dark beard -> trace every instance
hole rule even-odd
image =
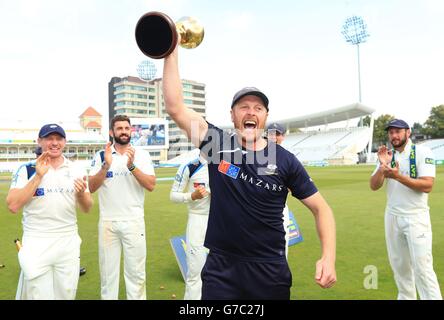
[[[122,137],[122,135],[119,137],[115,136],[114,139],[116,143],[121,145],[125,145],[129,144],[130,140],[130,137],[129,137],[125,135],[123,136],[128,138],[127,139],[126,141],[121,139],[120,137]]]
[[[401,140],[400,143],[395,145],[393,142],[391,142],[394,148],[399,148],[405,145],[407,141],[407,138],[405,138]]]

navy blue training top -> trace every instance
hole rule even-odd
[[[205,247],[219,253],[240,257],[244,259],[279,259],[285,256],[285,232],[283,218],[283,213],[289,188],[293,196],[301,200],[315,194],[318,190],[302,165],[297,159],[295,155],[275,143],[269,142],[264,150],[256,151],[247,150],[241,146],[235,133],[229,134],[209,123],[208,131],[200,146],[202,152],[208,160],[209,182],[211,190],[211,201],[209,218],[205,241]]]

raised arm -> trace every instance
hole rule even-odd
[[[163,80],[163,93],[166,111],[173,120],[181,129],[185,131],[187,136],[196,147],[199,147],[206,134],[208,129],[208,125],[204,118],[198,113],[193,110],[186,107],[183,100],[182,83],[179,75],[178,64],[178,47],[168,56],[164,59]]]
[[[416,179],[410,177],[406,175],[402,175],[399,170],[399,164],[400,163],[396,162],[396,166],[393,168],[387,168],[385,173],[385,177],[393,179],[414,190],[420,192],[428,193],[432,191],[433,186],[434,182],[434,177],[419,177]]]
[[[94,161],[95,166],[101,166],[99,170],[93,175],[89,176],[88,179],[89,189],[91,193],[93,193],[102,185],[106,178],[107,171],[108,171],[111,165],[112,161],[112,154],[111,147],[112,143],[108,142],[105,147],[104,154],[104,159],[103,163],[99,163],[100,156],[96,155],[95,163]]]
[[[384,145],[379,146],[377,154],[378,156],[379,165],[377,169],[371,177],[370,180],[370,186],[371,190],[375,191],[379,189],[383,186],[387,171],[389,170],[393,154],[391,150],[390,150]]]
[[[170,200],[175,203],[186,203],[202,199],[209,195],[209,192],[202,186],[197,187],[193,192],[187,192],[185,189],[190,181],[189,174],[189,170],[187,166],[183,167],[180,167],[177,172],[176,177],[170,192]]]
[[[370,186],[371,190],[375,191],[379,189],[383,186],[385,178],[384,172],[386,172],[388,168],[386,165],[380,165],[375,173],[371,176],[370,181]]]
[[[76,201],[81,210],[85,213],[89,212],[93,204],[93,200],[92,199],[91,194],[88,189],[87,179],[85,175],[83,178],[78,178],[74,180],[74,187],[75,191]]]
[[[156,183],[156,178],[154,175],[150,175],[146,174],[139,169],[140,168],[135,168],[132,172],[134,176],[141,186],[150,192],[154,190]]]
[[[139,184],[144,188],[150,192],[154,190],[156,183],[156,177],[154,174],[154,169],[152,172],[153,174],[146,173],[139,168],[134,164],[135,159],[135,155],[136,149],[135,151],[134,147],[130,146],[126,151],[125,153],[128,157],[127,164],[128,169],[129,169]],[[147,160],[144,161],[148,161],[151,163],[151,160]]]
[[[181,166],[178,170],[175,177],[170,193],[170,200],[175,203],[184,203],[192,201],[191,192],[186,192],[185,189],[188,184],[189,178],[189,170],[187,166]]]
[[[19,210],[32,199],[38,187],[41,182],[44,175],[48,172],[50,164],[49,163],[49,156],[48,152],[44,152],[36,161],[36,172],[32,179],[30,179],[26,185],[22,188],[16,188],[12,187],[9,192],[6,199],[7,204],[9,209],[11,213],[18,213]]]
[[[36,174],[33,178],[29,180],[28,184],[22,188],[16,188],[10,189],[6,199],[9,211],[14,214],[18,213],[21,208],[32,199],[33,196],[43,177]]]

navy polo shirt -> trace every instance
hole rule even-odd
[[[209,123],[208,131],[200,146],[202,152],[208,160],[209,182],[211,190],[211,201],[209,218],[205,242],[205,247],[220,253],[253,260],[268,259],[275,259],[285,257],[285,233],[283,217],[283,213],[289,188],[294,197],[302,200],[316,193],[318,190],[302,165],[293,154],[280,146],[269,142],[264,150],[254,151],[244,149],[239,142],[236,134],[225,132]]]

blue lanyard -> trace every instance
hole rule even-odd
[[[416,158],[416,146],[413,144],[412,144],[409,158],[410,166],[410,177],[414,179],[418,178],[417,177]],[[396,165],[395,158],[395,151],[393,148],[393,154],[391,162],[391,166],[393,169]]]

